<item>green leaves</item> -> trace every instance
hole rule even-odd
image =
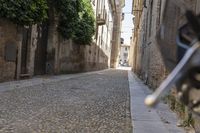
[[[70,39],[70,38],[74,40],[76,43],[84,45],[90,44],[92,40],[92,38],[95,32],[95,28],[94,23],[95,25],[94,13],[91,5],[89,0],[56,0],[58,1],[54,2],[55,8],[59,16],[59,23],[58,30],[63,37],[63,38]]]
[[[56,12],[59,17],[59,21],[58,30],[61,35],[66,39],[72,39],[77,43],[87,45],[85,44],[90,44],[92,40],[92,38],[95,32],[95,28],[94,23],[95,25],[94,13],[91,5],[90,0],[0,0],[0,16],[1,18],[5,18],[17,24],[22,25],[30,25],[43,22],[44,21],[48,18],[47,12],[48,6],[48,4],[55,8]]]
[[[92,42],[92,38],[95,33],[95,24],[94,13],[91,5],[89,0],[81,0],[82,4],[81,2],[82,7],[81,5],[82,8],[79,14],[79,19],[77,27],[75,30],[75,37],[73,39],[75,42],[83,45],[88,45]]]
[[[58,30],[63,37],[67,39],[73,38],[75,34],[75,30],[77,25],[78,20],[79,22],[79,17],[78,12],[80,12],[80,4],[81,6],[80,0],[72,1],[74,0],[58,0],[53,2],[54,4],[54,6],[59,16],[59,23]]]
[[[22,25],[30,25],[42,22],[43,21],[46,19],[47,19],[47,8],[48,8],[46,0],[0,0],[0,17],[5,18],[17,24]]]

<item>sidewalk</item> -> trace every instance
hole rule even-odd
[[[130,70],[128,75],[129,77],[129,81],[131,100],[131,113],[133,129],[133,133],[185,133],[185,131],[181,128],[176,126],[178,120],[177,119],[176,114],[171,111],[170,110],[167,105],[160,103],[156,109],[152,109],[145,106],[144,104],[144,100],[147,95],[151,93],[147,86],[143,84],[143,82],[139,79],[138,79]]]

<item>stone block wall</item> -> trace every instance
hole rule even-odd
[[[90,71],[105,69],[109,67],[110,52],[107,50],[98,45],[94,42],[93,44],[89,45],[81,45],[73,43],[71,40],[66,40],[62,39],[57,31],[56,26],[57,22],[54,20],[49,26],[49,30],[47,46],[46,53],[47,51],[46,70],[46,74],[72,73]],[[1,19],[0,22],[0,82],[12,80],[16,79],[20,79],[22,75],[26,74],[26,73],[22,73],[22,50],[23,32],[23,27],[17,26],[10,22]],[[27,77],[25,78],[34,76],[35,72],[35,61],[36,57],[35,54],[38,45],[46,45],[39,42],[39,38],[42,34],[41,28],[37,25],[33,25],[30,30],[30,36],[28,37],[27,50],[26,60]],[[12,55],[15,54],[15,58],[11,60],[7,60],[7,55]],[[6,46],[11,45],[11,49],[9,46],[8,52],[6,52]],[[13,48],[14,46],[14,52]]]
[[[80,72],[84,70],[84,55],[83,51],[84,52],[80,45],[75,44],[70,40],[64,40],[66,41],[61,41],[59,45],[60,45],[60,47],[58,52],[59,54],[58,59],[59,73],[69,73]]]
[[[16,25],[11,22],[4,19],[0,19],[0,82],[18,79],[23,78],[24,74],[26,78],[34,76],[34,71],[35,51],[36,50],[38,43],[38,34],[37,25],[33,25],[32,27],[24,27]],[[22,71],[22,62],[25,63],[26,64],[23,69],[26,69],[26,72]],[[24,61],[22,61],[22,56],[26,56]],[[22,47],[23,42],[26,46],[22,48]],[[23,54],[21,53],[26,52]]]
[[[176,50],[176,41],[177,29],[186,22],[186,18],[184,17],[182,5],[177,5],[181,7],[174,6],[173,4],[169,4],[167,8],[169,11],[166,15],[166,10],[164,10],[166,0],[150,0],[146,2],[146,7],[143,7],[142,12],[135,20],[135,24],[139,23],[139,27],[135,28],[134,36],[132,47],[134,55],[133,56],[133,69],[144,81],[146,83],[150,86],[155,89],[166,77],[170,71],[174,68],[177,63]],[[189,6],[194,12],[199,13],[200,2],[197,0],[184,0],[180,2],[182,2]],[[194,126],[197,132],[200,132],[200,126],[199,119],[193,116],[194,122]],[[160,40],[157,38],[162,28],[162,33],[164,39]],[[185,115],[183,119],[187,119],[189,111],[184,109]],[[168,56],[168,59],[163,59],[159,50],[164,55]],[[165,16],[163,16],[163,11],[165,11]],[[165,26],[160,27],[163,23]]]
[[[18,49],[20,45],[21,41],[21,38],[20,27],[18,27],[12,23],[5,20],[0,19],[0,76],[0,82],[9,80],[13,80],[16,76],[17,68],[17,57]],[[11,60],[7,60],[6,57],[8,54],[15,57]],[[8,45],[11,45],[12,48],[10,50]],[[6,54],[6,48],[8,46],[8,51]]]
[[[90,45],[81,45],[73,43],[71,40],[65,40],[61,41],[59,45],[60,47],[58,60],[59,64],[59,73],[74,73],[79,72],[92,71],[104,69],[108,68],[108,55],[106,55],[104,51],[95,43],[94,43]]]
[[[156,35],[157,30],[158,31],[161,18],[160,14],[161,10],[161,1],[159,0],[149,0],[151,1],[146,1],[146,7],[142,9],[142,12],[136,21],[136,23],[139,23],[138,26],[136,33],[134,33],[135,37],[133,36],[134,39],[132,44],[135,50],[133,57],[137,60],[133,61],[133,70],[144,80],[147,85],[148,83],[151,87],[155,88],[161,83],[165,76],[165,68],[162,60],[161,55],[158,51],[157,42],[155,37]]]
[[[105,54],[107,53],[101,49],[97,44],[93,43],[92,45],[88,46],[84,46],[84,54],[85,58],[84,69],[86,71],[91,71],[105,69],[109,68],[109,55]]]

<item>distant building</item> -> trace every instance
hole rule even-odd
[[[96,58],[97,66],[97,67],[104,68],[108,68],[110,67],[110,63],[112,46],[112,40],[114,21],[115,23],[114,17],[117,12],[117,5],[116,1],[112,0],[111,1],[103,0],[93,0],[93,8],[96,15],[96,28],[95,43],[99,50],[96,50],[97,55],[96,53],[97,60]],[[92,60],[88,62],[90,62],[93,64],[94,61]],[[94,54],[93,57],[95,56]],[[94,49],[93,51],[95,51]]]
[[[130,45],[127,45],[123,44],[122,46],[121,44],[120,53],[120,59],[119,64],[123,66],[129,66],[129,59],[130,49]]]
[[[124,44],[124,38],[121,38],[121,44]]]

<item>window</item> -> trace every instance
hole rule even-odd
[[[150,13],[150,17],[149,21],[150,19],[149,26],[149,37],[151,37],[152,28],[152,24],[153,18],[152,20],[153,14],[153,1],[151,1]]]
[[[119,39],[121,40],[121,44],[124,44],[124,38]]]
[[[124,58],[127,58],[128,57],[128,53],[124,53]]]
[[[94,7],[95,5],[95,0],[91,0],[91,1],[93,5]]]

